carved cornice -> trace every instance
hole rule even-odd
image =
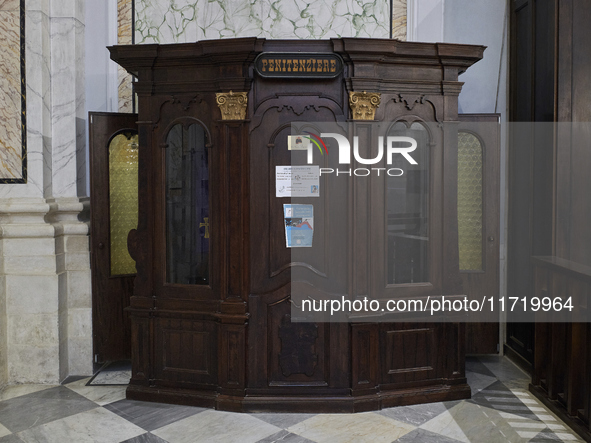
[[[161,119],[163,109],[166,104],[181,105],[184,111],[188,111],[192,104],[197,103],[203,103],[203,98],[200,93],[191,97],[178,97],[172,94],[169,99],[162,102],[159,108],[157,117],[154,123],[154,128],[157,127]]]
[[[247,92],[235,92],[230,91],[229,93],[216,93],[216,101],[221,111],[222,120],[242,120],[246,119],[247,97]]]
[[[410,93],[399,93],[395,94],[392,100],[395,103],[403,104],[408,111],[412,111],[417,105],[428,105],[430,109],[433,113],[433,117],[437,122],[441,122],[439,114],[438,107],[431,100],[428,95],[424,94]]]
[[[379,93],[357,92],[351,91],[349,94],[349,102],[351,109],[352,119],[357,120],[374,120],[376,110],[379,106],[381,101],[381,94]]]
[[[425,95],[407,95],[399,94],[392,99],[396,103],[404,103],[407,110],[413,110],[416,104],[423,104],[425,100]]]

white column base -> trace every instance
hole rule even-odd
[[[92,331],[88,224],[77,219],[85,204],[77,198],[65,198],[46,201],[42,199],[5,199],[0,204],[0,384],[31,383],[58,383],[69,375],[90,375],[92,371]]]

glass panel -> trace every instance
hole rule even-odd
[[[394,155],[388,168],[400,168],[404,173],[399,176],[387,176],[387,227],[388,249],[388,284],[394,284],[428,282],[429,210],[429,136],[425,127],[418,123],[413,123],[409,129],[404,123],[397,123],[390,131],[388,136],[402,136],[414,138],[417,142],[417,148],[411,155],[418,164],[413,166],[401,155]]]
[[[483,163],[483,151],[479,139],[471,133],[458,132],[458,224],[459,246],[459,258],[460,270],[483,270],[482,260],[483,250],[482,240],[483,218],[483,199],[482,195],[483,177],[482,169]]]
[[[187,128],[180,124],[173,127],[167,136],[166,161],[166,230],[167,252],[167,282],[181,284],[209,284],[209,195],[208,154],[206,147],[205,133],[201,125],[193,124]]]
[[[130,230],[137,228],[138,216],[138,135],[130,133],[116,135],[109,144],[109,179],[110,227],[110,241],[111,275],[117,275],[132,274],[136,273],[135,262],[129,254],[127,246],[127,237]]]

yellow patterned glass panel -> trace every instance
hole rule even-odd
[[[482,257],[483,253],[482,239],[483,219],[483,150],[479,139],[471,133],[458,132],[458,222],[460,270],[478,271],[483,269]]]
[[[129,254],[127,246],[127,237],[130,230],[137,228],[138,216],[138,134],[127,133],[118,135],[113,138],[109,146],[109,175],[110,229],[111,275],[136,274],[135,262]]]

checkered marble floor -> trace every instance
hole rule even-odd
[[[86,386],[90,378],[74,380],[58,386],[38,385],[22,385],[9,387],[0,393],[0,443],[41,442],[80,443],[125,443],[262,442],[300,443],[317,442],[451,443],[456,442],[573,442],[582,441],[563,423],[527,392],[528,377],[504,357],[468,358],[467,373],[473,399],[384,409],[380,411],[354,414],[238,414],[200,408],[125,400],[125,386]]]

